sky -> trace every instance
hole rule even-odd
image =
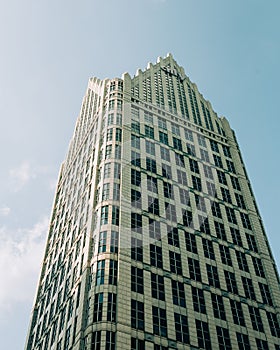
[[[178,64],[184,67],[186,73],[220,116],[226,116],[236,133],[251,182],[278,267],[280,267],[280,236],[278,232],[279,198],[280,193],[279,178],[279,100],[280,24],[279,20],[280,2],[276,0],[265,1],[255,0],[102,0],[75,0],[12,0],[0,2],[0,40],[1,44],[0,67],[0,155],[1,159],[0,178],[0,328],[1,349],[23,350],[40,269],[59,167],[65,157],[89,78],[94,75],[102,79],[120,77],[126,70],[133,76],[138,68],[145,69],[148,62],[156,62],[157,58],[171,52]]]

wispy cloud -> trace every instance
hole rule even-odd
[[[31,166],[29,162],[25,161],[24,161],[17,167],[9,171],[9,174],[12,181],[13,191],[17,192],[23,188],[29,181],[31,179],[36,177],[36,175],[35,171],[31,169]]]
[[[0,227],[0,279],[1,283],[0,294],[0,310],[6,310],[11,308],[14,303],[33,300],[36,285],[41,262],[43,255],[43,251],[48,225],[48,218],[45,217],[31,228],[20,228],[13,231],[4,227]]]
[[[12,210],[8,207],[4,206],[5,207],[0,207],[0,216],[4,217],[9,215],[11,211]]]

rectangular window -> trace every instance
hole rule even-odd
[[[131,229],[136,232],[142,233],[142,215],[137,213],[131,213]]]
[[[165,301],[164,281],[164,277],[157,274],[151,273],[151,285],[152,297],[157,299],[160,300]]]
[[[233,173],[236,173],[235,166],[234,168],[234,163],[231,161],[227,159],[226,160],[228,171],[229,171]]]
[[[187,186],[187,181],[186,172],[181,170],[177,169],[177,177],[178,183],[182,184],[183,186]]]
[[[162,248],[158,246],[151,244],[150,245],[150,255],[151,265],[156,267],[161,268],[163,267],[162,254]]]
[[[186,307],[185,296],[184,288],[184,284],[181,282],[173,280],[171,280],[172,282],[172,290],[173,300],[173,304],[183,307]]]
[[[110,258],[109,269],[109,279],[108,283],[112,285],[117,285],[117,278],[118,266],[118,262],[115,260],[111,260]]]
[[[170,267],[171,272],[172,272],[178,275],[182,275],[182,267],[181,258],[180,254],[175,252],[169,251]]]
[[[226,320],[226,317],[224,305],[222,296],[215,294],[211,293],[212,305],[213,307],[214,317],[219,319]]]
[[[159,131],[159,138],[160,142],[166,145],[168,145],[168,135],[165,133],[161,131]]]
[[[131,290],[138,293],[143,294],[144,290],[144,289],[143,270],[133,266],[131,268]]]
[[[108,208],[109,208],[107,204],[106,206],[102,206],[101,209],[101,225],[105,225],[108,224]]]
[[[159,221],[156,221],[150,218],[149,219],[149,234],[150,238],[157,240],[161,240],[160,223]]]
[[[238,349],[241,350],[251,350],[251,348],[248,335],[242,333],[236,332],[236,336],[238,345]]]
[[[230,249],[226,246],[222,245],[219,245],[220,252],[222,263],[229,266],[232,266],[232,262],[230,253]]]
[[[243,276],[241,276],[244,290],[245,294],[245,295],[248,299],[255,300],[256,300],[255,292],[254,291],[253,284],[251,279]]]
[[[150,140],[145,140],[146,146],[146,153],[150,154],[154,156],[155,156],[155,144],[149,141]]]
[[[217,237],[220,239],[227,241],[227,238],[224,226],[224,224],[220,222],[214,221],[214,224]]]
[[[137,167],[141,167],[141,162],[140,153],[136,152],[133,149],[131,152],[131,164]]]
[[[118,253],[118,232],[116,231],[111,231],[111,235],[110,250],[111,253]]]
[[[213,154],[213,157],[215,166],[220,167],[218,168],[223,168],[223,165],[221,157],[215,154]]]
[[[133,134],[131,134],[131,146],[137,149],[140,149],[140,137]]]
[[[238,290],[236,281],[235,276],[235,274],[229,271],[225,270],[224,272],[227,288],[228,292],[235,294],[238,294]]]
[[[120,184],[116,183],[114,183],[113,186],[113,200],[115,201],[119,201],[120,197]]]
[[[183,188],[179,187],[180,198],[181,204],[183,204],[187,206],[189,206],[190,202],[190,196],[189,191]]]
[[[189,158],[190,170],[195,173],[199,174],[200,173],[198,163],[196,160]]]
[[[178,166],[183,167],[185,166],[184,157],[182,154],[179,154],[175,152],[175,157],[176,165]]]
[[[203,149],[200,149],[201,157],[202,160],[209,163],[210,162],[209,157],[209,155],[207,151]]]
[[[212,265],[206,264],[207,273],[209,285],[214,287],[216,288],[220,288],[220,283],[218,273],[217,267]]]
[[[269,350],[268,344],[267,341],[257,338],[256,339],[257,350]]]
[[[258,249],[256,240],[254,235],[252,234],[246,233],[246,237],[249,249],[257,253],[258,253]]]
[[[165,202],[165,209],[166,219],[174,222],[177,223],[177,221],[176,210],[175,205],[171,204],[167,202]]]
[[[159,215],[159,199],[157,198],[151,197],[153,196],[148,196],[148,212],[154,215],[160,216]]]
[[[149,171],[155,174],[157,173],[156,165],[156,161],[153,159],[147,157],[146,160],[146,167],[147,171]]]
[[[213,180],[213,174],[212,169],[209,165],[203,164],[204,174],[206,178]]]
[[[233,176],[229,177],[231,178],[231,181],[233,188],[239,191],[241,191],[241,189],[238,178]]]
[[[131,350],[145,350],[145,341],[143,340],[132,337],[131,340]]]
[[[200,282],[202,281],[201,278],[201,274],[200,265],[198,260],[192,258],[188,258],[188,263],[189,269],[190,279]]]
[[[184,129],[185,133],[185,138],[190,141],[193,142],[193,133],[192,131],[188,129]]]
[[[258,331],[259,332],[264,332],[263,324],[262,321],[260,313],[258,308],[254,307],[250,305],[248,305],[248,308],[252,324],[254,330]]]
[[[154,128],[150,126],[146,125],[145,126],[145,136],[149,138],[154,139]]]
[[[202,289],[199,289],[192,286],[192,291],[193,305],[194,311],[198,312],[199,313],[206,314],[206,306],[205,301],[204,294]]]
[[[178,229],[174,227],[167,225],[168,237],[168,244],[172,245],[179,248],[180,247],[179,242],[179,238]]]
[[[237,224],[237,221],[235,213],[233,208],[227,207],[227,206],[225,207],[228,220],[230,223]]]
[[[101,331],[95,331],[94,333],[93,331],[92,337],[91,350],[100,350],[101,348]]]
[[[168,149],[164,147],[160,146],[161,156],[162,159],[167,161],[170,162],[170,154],[169,149]]]
[[[96,279],[96,285],[102,285],[104,284],[105,270],[105,260],[101,260],[97,262],[97,266]]]
[[[246,257],[246,254],[240,251],[236,250],[235,253],[236,251],[236,256],[238,264],[240,270],[247,272],[249,272],[249,269]]]
[[[131,302],[131,327],[136,329],[143,330],[144,330],[144,303],[132,299]]]
[[[243,227],[249,230],[252,230],[252,228],[250,220],[248,214],[241,212],[240,213],[241,219]]]
[[[240,231],[238,229],[231,227],[230,228],[231,234],[233,243],[239,246],[239,247],[243,247]]]
[[[212,241],[208,240],[209,239],[202,238],[202,243],[205,257],[210,259],[215,260],[215,255]]]
[[[262,260],[259,258],[252,256],[252,259],[256,275],[260,277],[265,278],[264,268],[263,267]]]
[[[160,336],[167,337],[167,325],[166,312],[164,309],[154,306],[152,306],[153,320],[153,333]]]
[[[227,185],[227,183],[226,176],[224,172],[217,169],[217,173],[218,179],[220,184]]]
[[[232,299],[228,299],[230,300],[231,309],[234,322],[237,325],[246,327],[245,326],[245,320],[242,307],[242,303],[238,301]]]
[[[185,344],[189,344],[190,343],[188,325],[187,318],[185,315],[177,314],[179,313],[174,313],[174,319],[176,336],[176,340]]]
[[[105,350],[115,350],[115,332],[107,331],[106,332],[106,346]]]
[[[278,322],[276,314],[266,311],[266,313],[267,317],[271,332],[272,336],[279,338],[280,338],[280,331],[279,322]]]
[[[131,184],[136,186],[140,186],[141,182],[141,172],[134,169],[131,169]]]
[[[194,189],[200,192],[202,191],[202,185],[201,180],[200,178],[196,176],[192,176],[192,180],[193,186]]]
[[[108,292],[108,302],[107,317],[107,321],[111,322],[115,322],[116,320],[116,296],[117,298],[116,294]]]
[[[167,198],[174,199],[174,196],[172,184],[163,181],[163,183],[164,197]]]
[[[269,305],[269,306],[273,306],[273,303],[272,298],[270,293],[269,288],[267,284],[264,284],[259,282],[259,286],[263,301],[263,303]]]
[[[154,193],[158,193],[158,191],[157,178],[153,177],[154,176],[147,175],[147,187],[148,191],[150,191]]]
[[[231,196],[229,190],[222,187],[221,186],[221,190],[222,196],[224,201],[231,204],[232,202]]]
[[[141,192],[133,189],[131,189],[131,203],[132,207],[134,207],[140,209],[142,208],[141,196]]]
[[[97,293],[99,294],[95,294],[94,303],[93,321],[94,322],[102,321],[102,317],[103,301],[103,293]]]
[[[142,240],[137,239],[133,237],[131,237],[131,259],[138,261],[143,261],[143,244]]]
[[[195,147],[194,145],[187,143],[186,145],[187,149],[187,153],[192,156],[196,156]]]
[[[244,199],[242,195],[238,193],[235,193],[236,202],[238,207],[242,209],[246,209],[246,207]]]
[[[173,147],[177,150],[182,151],[182,144],[181,140],[175,137],[173,137]]]
[[[232,348],[230,340],[229,332],[228,329],[218,326],[216,326],[217,337],[218,339],[219,349],[222,350],[231,350]]]
[[[196,322],[197,336],[198,340],[198,344],[199,348],[205,349],[208,350],[212,350],[210,335],[209,330],[208,323],[200,320],[195,320]]]
[[[190,233],[185,231],[185,238],[186,246],[186,250],[195,254],[197,254],[197,249],[196,238],[194,233]]]
[[[101,231],[99,234],[99,240],[98,249],[98,253],[101,253],[106,251],[107,234],[107,231]]]
[[[114,225],[119,226],[119,208],[118,206],[114,206],[113,204],[112,209],[112,225]]]
[[[158,127],[166,130],[167,129],[167,125],[165,120],[159,117],[158,118]]]

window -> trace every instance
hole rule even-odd
[[[163,276],[157,274],[151,273],[151,285],[152,297],[157,299],[165,301],[164,280]]]
[[[213,203],[212,201],[212,205],[211,208],[213,216],[217,217],[218,218],[222,218],[221,210],[220,207],[219,203],[214,201]]]
[[[140,125],[139,121],[137,121],[133,120],[131,123],[131,130],[134,132],[139,134],[140,132]]]
[[[238,178],[233,176],[229,177],[231,178],[231,181],[233,188],[239,191],[241,191],[241,189]]]
[[[167,161],[170,162],[170,154],[169,149],[168,149],[164,147],[160,146],[161,156],[162,159]]]
[[[259,258],[252,256],[252,259],[256,275],[260,277],[265,278],[264,268],[263,267],[262,260]]]
[[[235,197],[236,199],[237,205],[239,208],[246,209],[246,207],[244,199],[242,195],[238,193],[235,193]]]
[[[101,260],[97,262],[97,266],[96,279],[96,285],[100,285],[104,284],[105,268],[105,260]]]
[[[203,164],[203,166],[205,177],[209,179],[213,179],[213,174],[212,169],[209,165]]]
[[[145,350],[145,342],[146,341],[142,340],[132,337],[131,340],[131,350]]]
[[[121,159],[121,145],[116,144],[115,147],[115,158],[117,159]]]
[[[182,151],[182,144],[181,140],[175,137],[173,137],[173,147],[177,150]]]
[[[184,157],[182,154],[179,154],[175,152],[175,157],[176,165],[178,166],[183,167],[185,166]]]
[[[252,230],[252,228],[250,220],[248,214],[241,212],[240,213],[241,219],[243,227],[249,230]]]
[[[221,157],[215,154],[213,154],[213,155],[215,166],[222,168],[223,168],[222,160]]]
[[[224,272],[227,288],[228,292],[235,294],[238,294],[238,290],[236,281],[235,276],[235,274],[229,271],[225,270]]]
[[[101,209],[101,225],[105,225],[108,224],[108,205],[104,206],[102,206]]]
[[[120,197],[120,184],[116,183],[114,183],[113,186],[113,200],[115,201],[119,201]]]
[[[236,252],[236,256],[238,264],[240,270],[247,272],[249,272],[249,269],[246,257],[246,254],[240,251],[236,251],[238,250],[234,251]]]
[[[190,141],[193,142],[193,133],[192,131],[188,129],[184,129],[185,133],[185,138]]]
[[[202,187],[201,180],[200,178],[196,176],[192,176],[192,180],[193,186],[194,189],[200,192],[202,191]]]
[[[172,272],[178,275],[182,275],[182,267],[181,258],[180,254],[175,252],[169,251],[170,267],[171,272]]]
[[[118,232],[116,231],[111,231],[111,235],[110,250],[111,253],[118,253]]]
[[[183,204],[189,206],[190,202],[190,196],[189,191],[185,189],[180,187],[179,190],[181,204]]]
[[[210,162],[208,152],[206,150],[202,149],[200,149],[201,157],[202,160],[206,162]]]
[[[111,170],[111,163],[106,163],[104,166],[104,179],[107,178],[111,177],[110,176]]]
[[[231,195],[230,194],[229,190],[222,187],[221,186],[221,190],[222,196],[224,201],[228,203],[232,203]]]
[[[144,141],[146,142],[146,152],[152,155],[155,155],[155,144],[151,142],[148,140]]]
[[[206,147],[206,139],[204,135],[197,134],[197,137],[199,145],[203,147]]]
[[[254,235],[252,234],[246,233],[246,236],[249,249],[257,253],[258,253],[257,243]]]
[[[256,338],[256,340],[257,350],[269,350],[268,344],[267,341],[260,339]]]
[[[259,286],[263,301],[263,303],[268,305],[273,306],[273,303],[272,298],[270,293],[269,288],[267,284],[264,284],[259,282]]]
[[[157,180],[155,177],[148,175],[147,176],[147,189],[152,192],[154,193],[158,193]]]
[[[208,219],[208,217],[203,217],[205,216],[198,215],[198,219],[200,227],[199,228],[200,231],[207,234],[211,235],[210,227]]]
[[[142,233],[142,215],[141,215],[137,213],[131,213],[131,228],[132,230],[137,232]]]
[[[211,293],[212,305],[213,307],[214,317],[219,319],[226,320],[226,316],[224,306],[223,300],[222,296],[215,294]]]
[[[243,276],[241,276],[244,290],[245,294],[245,295],[248,299],[255,300],[256,300],[255,292],[254,291],[253,284],[251,279]]]
[[[279,338],[280,338],[280,329],[276,314],[266,311],[266,313],[267,317],[271,332],[272,336]]]
[[[196,321],[196,325],[198,342],[198,346],[203,349],[210,350],[212,349],[210,335],[208,325],[206,322],[199,320],[194,320]]]
[[[230,228],[231,234],[233,243],[241,247],[243,247],[242,241],[241,237],[240,232],[238,229],[231,227]]]
[[[190,158],[189,160],[190,168],[191,171],[198,174],[200,173],[199,170],[198,163],[197,161]]]
[[[153,159],[147,157],[146,160],[146,167],[147,171],[149,171],[155,174],[157,173],[156,166],[156,161]]]
[[[154,215],[158,215],[159,217],[159,199],[157,198],[151,197],[153,196],[148,196],[148,212]]]
[[[175,330],[176,334],[176,340],[185,344],[189,344],[189,334],[187,318],[185,315],[177,314],[179,313],[174,313]]]
[[[144,116],[145,122],[153,124],[153,115],[149,113],[145,112],[144,111]]]
[[[235,173],[236,173],[235,168],[233,162],[227,159],[226,158],[227,167],[230,172]]]
[[[191,233],[185,231],[185,238],[186,246],[186,250],[195,254],[197,254],[197,247],[195,234]]]
[[[150,255],[151,265],[156,267],[161,268],[163,267],[162,256],[162,248],[158,246],[151,244],[150,245]]]
[[[100,350],[101,348],[101,331],[96,331],[92,333],[92,339],[91,350]]]
[[[161,223],[150,218],[149,219],[149,234],[150,238],[152,238],[157,240],[161,240],[160,224]]]
[[[154,306],[152,306],[153,320],[153,330],[154,334],[159,335],[165,337],[167,337],[167,329],[166,312],[164,309]]]
[[[183,186],[187,186],[187,179],[185,171],[180,171],[182,170],[177,169],[177,175],[178,183],[182,184]]]
[[[137,329],[144,330],[144,303],[132,299],[131,302],[131,327]]]
[[[205,203],[205,198],[196,194],[195,195],[195,201],[197,209],[198,209],[204,212],[205,213],[207,213],[206,202]]]
[[[174,199],[174,196],[172,184],[168,183],[163,181],[163,183],[164,197],[167,198]]]
[[[205,301],[204,294],[203,290],[197,288],[192,286],[192,290],[193,306],[195,312],[206,314],[206,306]]]
[[[201,282],[201,274],[199,262],[198,260],[192,258],[188,258],[188,263],[189,269],[190,279]]]
[[[136,208],[140,209],[142,208],[141,197],[141,192],[133,189],[131,189],[131,205]]]
[[[165,133],[161,131],[159,131],[159,138],[160,142],[166,145],[168,145],[168,135]]]
[[[109,129],[108,128],[106,139],[107,143],[109,141],[112,141],[113,137],[113,128]]]
[[[229,266],[232,266],[232,262],[230,253],[230,249],[226,246],[222,245],[219,245],[220,252],[222,263]]]
[[[241,350],[251,350],[249,339],[248,335],[242,333],[236,332],[236,336],[238,345],[238,349]]]
[[[118,262],[115,260],[111,260],[110,258],[109,269],[109,279],[108,283],[112,285],[117,285],[117,278]]]
[[[115,332],[107,331],[106,332],[106,346],[105,350],[115,350]]]
[[[231,310],[232,312],[233,320],[236,325],[244,326],[245,328],[245,321],[242,306],[241,302],[234,300],[230,299]]]
[[[131,268],[131,290],[135,292],[143,294],[144,290],[143,271],[143,270],[133,266]]]
[[[212,265],[206,264],[207,273],[209,285],[214,287],[216,288],[220,288],[220,283],[218,273],[217,267]]]
[[[172,290],[173,300],[173,304],[183,307],[186,307],[185,296],[184,288],[184,284],[181,282],[173,280],[171,280],[172,284]]]
[[[103,301],[103,293],[97,293],[99,294],[95,294],[94,303],[93,321],[94,322],[102,321],[102,317]]]
[[[187,153],[192,156],[196,156],[195,147],[194,145],[187,143],[186,145],[187,149]]]
[[[112,209],[112,225],[114,225],[119,226],[119,208],[118,206],[114,206],[113,204]]]
[[[168,165],[167,164],[163,164],[162,167],[162,176],[167,178],[168,179],[172,179],[172,174],[171,167]]]
[[[154,139],[154,128],[147,125],[145,125],[145,136],[149,138]]]
[[[131,134],[131,146],[137,149],[140,149],[140,137],[133,134]]]
[[[98,254],[99,253],[101,253],[106,251],[106,247],[107,235],[107,231],[101,231],[99,235]]]
[[[175,205],[171,204],[167,202],[165,202],[165,209],[166,219],[177,223],[177,221],[176,210]]]
[[[140,171],[134,170],[136,169],[131,169],[131,181],[132,185],[140,186],[141,182],[141,175]]]
[[[228,185],[227,184],[226,176],[224,172],[217,169],[217,173],[219,182],[220,183],[224,185]]]
[[[230,149],[228,146],[224,145],[222,145],[223,152],[225,156],[231,158]]]
[[[227,241],[227,238],[224,226],[224,224],[220,222],[214,221],[214,224],[217,237],[220,239]]]
[[[138,261],[143,261],[143,247],[142,240],[137,239],[133,237],[131,237],[131,259]]]
[[[108,292],[108,302],[107,317],[107,321],[111,322],[115,322],[116,320],[116,294]]]
[[[213,197],[216,197],[216,188],[214,183],[207,181],[206,180],[206,185],[208,194]]]
[[[204,251],[204,255],[205,257],[210,259],[215,260],[215,255],[212,241],[208,240],[209,239],[202,238],[202,243]]]
[[[174,227],[170,227],[168,224],[167,228],[168,234],[168,242],[169,244],[179,248],[179,238],[178,229]]]
[[[178,126],[172,123],[171,126],[173,135],[174,134],[180,136],[180,130]]]
[[[114,178],[116,179],[120,179],[121,168],[121,164],[117,163],[115,163],[114,166]]]
[[[105,159],[107,159],[111,157],[112,151],[112,145],[107,145],[105,151]]]
[[[227,207],[225,207],[228,220],[230,223],[237,224],[237,222],[235,214],[234,209],[226,206]]]
[[[216,326],[217,337],[218,339],[219,349],[222,350],[230,350],[232,349],[230,339],[229,333],[228,329],[218,326]]]
[[[165,120],[159,117],[158,118],[158,127],[166,130],[167,129],[167,125]]]
[[[136,152],[132,150],[131,153],[131,164],[138,167],[141,167],[141,162],[140,153]]]
[[[252,324],[254,330],[258,331],[259,332],[264,332],[263,324],[262,321],[259,309],[253,306],[249,305],[248,304],[248,308]]]

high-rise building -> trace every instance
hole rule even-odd
[[[156,64],[149,64],[146,70],[138,70],[133,78],[126,72],[121,78],[101,80],[97,78],[90,79],[66,159],[61,168],[54,201],[46,247],[25,350],[122,350],[211,349],[229,350],[280,349],[280,301],[279,278],[234,132],[225,118],[220,118],[169,53],[167,57],[158,59]]]

